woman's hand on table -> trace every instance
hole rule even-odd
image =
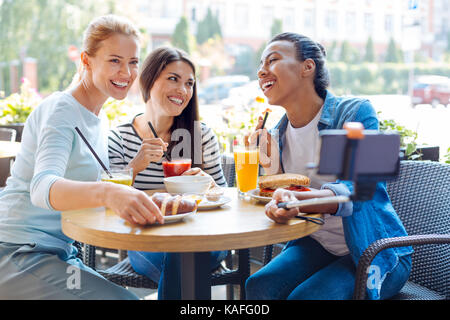
[[[143,141],[138,152],[134,158],[130,162],[128,167],[133,168],[134,175],[142,171],[147,168],[150,162],[156,162],[160,161],[164,154],[164,151],[167,151],[168,144],[160,138],[149,138],[147,139],[143,139]]]
[[[127,186],[108,182],[108,184],[105,201],[105,206],[111,209],[122,218],[132,224],[142,224],[140,225],[154,224],[155,222],[164,223],[164,219],[159,208],[144,192]]]
[[[283,202],[298,201],[316,198],[335,196],[335,195],[331,190],[325,189],[321,190],[310,188],[311,191],[301,191],[303,192],[290,191],[285,189],[279,188],[274,193],[270,202],[265,207],[265,213],[269,218],[278,223],[286,223],[300,213],[323,213],[332,214],[336,213],[339,204],[323,204],[307,206],[302,207],[300,212],[299,208],[293,208],[288,210],[277,207],[278,203]]]
[[[256,145],[259,136],[259,161],[261,165],[264,169],[266,174],[275,174],[279,173],[280,169],[280,164],[278,144],[277,140],[270,134],[266,128],[261,129],[263,122],[263,118],[264,117],[260,116],[255,131],[245,136],[245,145]]]

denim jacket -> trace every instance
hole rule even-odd
[[[342,217],[345,239],[353,260],[356,266],[360,256],[369,245],[378,239],[403,236],[407,235],[405,228],[394,210],[386,190],[386,183],[377,183],[376,191],[372,200],[364,202],[349,202],[340,204],[336,215]],[[378,119],[370,101],[358,98],[342,97],[337,97],[328,91],[318,125],[319,131],[326,129],[342,129],[345,122],[361,122],[365,129],[373,129],[378,130]],[[408,255],[413,252],[412,247],[398,247],[384,250],[377,255],[372,263],[372,270],[379,271],[379,280],[373,288],[368,288],[367,292],[369,299],[379,299],[380,295],[381,285],[388,273],[392,272],[397,265],[401,256]],[[353,191],[353,184],[349,181],[338,181],[323,185],[322,188],[330,189],[337,195],[349,196]],[[280,158],[281,168],[284,173],[282,161],[283,141],[288,122],[287,116],[285,114],[274,129],[278,129]]]

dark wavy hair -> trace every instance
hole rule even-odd
[[[140,87],[143,99],[146,104],[150,97],[150,92],[156,80],[168,64],[177,61],[182,61],[188,64],[192,68],[194,76],[196,72],[195,66],[189,57],[187,53],[180,49],[171,47],[164,46],[154,50],[148,55],[143,63],[139,79]],[[195,123],[199,121],[199,117],[197,91],[197,83],[195,80],[193,88],[193,94],[188,104],[181,114],[175,117],[170,132],[172,133],[177,129],[181,128],[186,129],[191,133],[191,151],[192,167],[197,166],[194,162],[194,144],[195,130],[199,131],[202,129],[196,127]],[[176,141],[171,141],[168,147],[168,153],[171,154],[172,148],[176,145]],[[196,132],[201,136],[201,132]]]
[[[312,40],[306,36],[297,33],[285,32],[275,36],[268,42],[271,43],[277,41],[288,41],[294,44],[296,51],[296,57],[301,63],[307,59],[312,59],[315,63],[316,67],[314,81],[315,92],[323,99],[325,100],[326,96],[326,90],[330,84],[330,78],[329,73],[325,65],[326,63],[326,51],[322,45]]]

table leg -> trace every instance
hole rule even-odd
[[[191,252],[181,253],[181,298],[184,300],[211,300],[211,263],[210,252],[201,252],[197,253]]]

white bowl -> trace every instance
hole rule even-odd
[[[179,194],[188,193],[203,193],[207,191],[209,187],[211,182],[211,178],[206,176],[189,176],[176,176],[165,178],[163,179],[166,189],[168,193],[175,193]]]

